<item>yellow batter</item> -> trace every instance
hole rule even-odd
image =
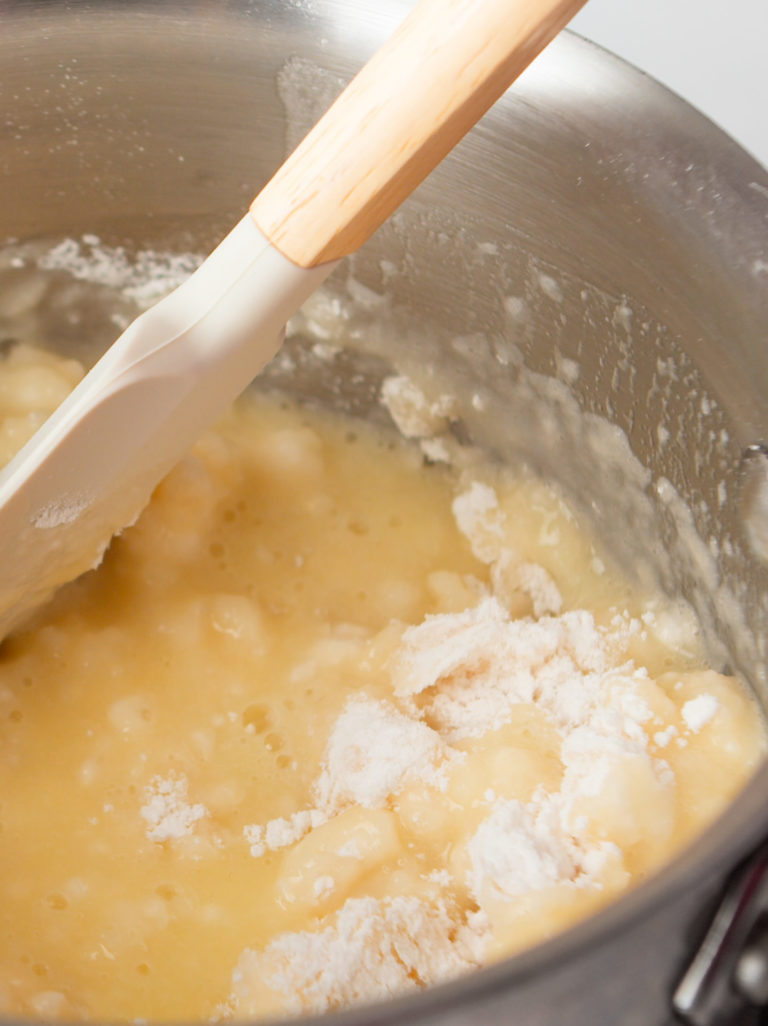
[[[630,593],[557,497],[543,484],[480,464],[470,472],[425,462],[420,450],[392,434],[274,400],[243,400],[162,484],[138,524],[114,542],[102,567],[64,590],[33,626],[0,648],[0,1012],[50,1018],[189,1020],[327,1009],[444,978],[551,934],[648,874],[713,817],[741,785],[765,750],[764,731],[752,702],[737,682],[706,670],[686,621],[670,643],[669,612]],[[6,459],[78,378],[77,366],[23,347],[8,356],[0,374],[0,446]],[[507,672],[518,658],[526,673]],[[366,976],[365,957],[379,968]]]

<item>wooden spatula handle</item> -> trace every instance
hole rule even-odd
[[[421,0],[383,48],[368,62],[257,197],[250,209],[257,226],[284,255],[301,267],[311,267],[343,257],[359,248],[428,174],[578,10],[586,0]]]

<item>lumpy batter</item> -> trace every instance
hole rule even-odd
[[[0,1012],[48,1019],[161,1020],[220,1019],[325,1010],[446,979],[549,936],[647,876],[712,819],[744,781],[765,750],[763,727],[743,686],[704,667],[696,632],[685,612],[630,592],[554,492],[540,482],[475,459],[458,468],[434,445],[431,459],[393,432],[269,398],[242,400],[161,485],[138,524],[114,542],[101,568],[65,589],[33,625],[0,648]],[[0,447],[7,458],[72,386],[80,373],[76,365],[22,346],[7,355],[0,373]],[[409,390],[395,380],[385,390],[394,406]]]

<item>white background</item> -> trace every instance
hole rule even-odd
[[[570,27],[641,68],[672,89],[702,111],[768,167],[768,0],[589,0],[586,6],[571,22]]]

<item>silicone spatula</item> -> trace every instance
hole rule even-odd
[[[160,480],[198,436],[266,364],[280,346],[284,324],[344,256],[356,250],[399,205],[577,11],[586,0],[421,0],[383,48],[371,59],[254,201],[248,213],[188,281],[137,319],[111,347],[70,396],[7,467],[0,478],[0,637],[16,626],[60,586],[98,563],[112,536],[134,521]]]

